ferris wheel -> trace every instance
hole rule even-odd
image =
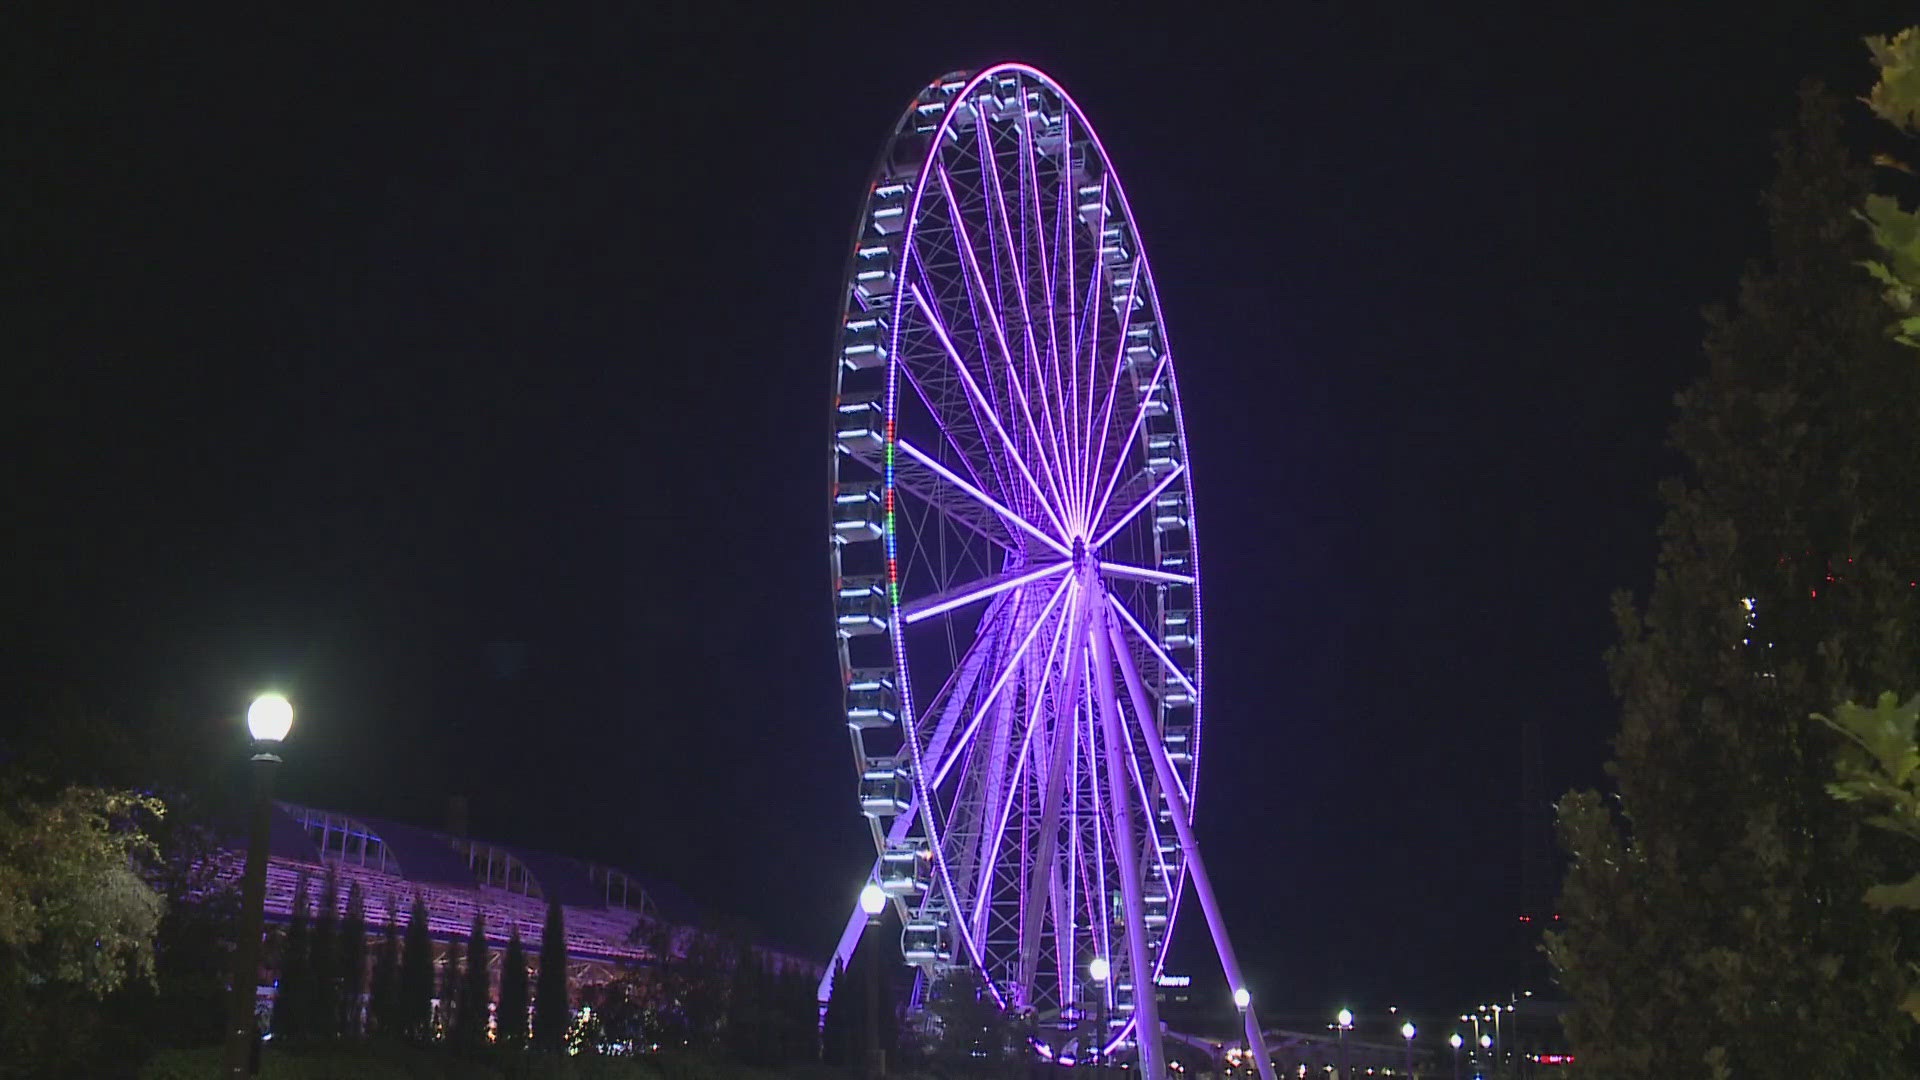
[[[1149,1077],[1162,1075],[1154,991],[1190,881],[1262,1067],[1268,1059],[1191,830],[1201,748],[1203,630],[1193,493],[1175,369],[1153,277],[1117,175],[1078,106],[1050,77],[1026,65],[1004,64],[939,78],[916,96],[885,143],[854,233],[834,372],[830,555],[838,651],[861,806],[877,849],[871,876],[901,916],[903,958],[920,968],[916,994],[953,965],[975,968],[997,1003],[1035,1018],[1039,1051],[1066,1061],[1131,1050]],[[867,921],[856,909],[837,954],[844,962]]]

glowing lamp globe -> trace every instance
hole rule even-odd
[[[1251,999],[1249,990],[1244,987],[1234,989],[1233,996],[1234,1003],[1237,1009],[1244,1010],[1248,1008]]]
[[[1461,1035],[1456,1032],[1451,1035],[1448,1041],[1450,1046],[1457,1051],[1462,1047],[1464,1041]]]
[[[1417,1029],[1411,1021],[1403,1024],[1400,1031],[1404,1039],[1411,1040],[1415,1037]]]
[[[1340,1027],[1344,1028],[1348,1028],[1352,1027],[1353,1021],[1353,1015],[1349,1009],[1342,1008],[1339,1012],[1336,1018]]]
[[[290,731],[293,713],[292,707],[284,696],[271,693],[259,696],[250,705],[247,715],[247,723],[250,733],[255,740],[263,742],[279,742],[284,740]]]
[[[1492,1036],[1484,1034],[1480,1036],[1479,1045],[1483,1048],[1490,1048],[1492,1044]]]
[[[1088,974],[1091,980],[1097,984],[1104,984],[1110,976],[1111,971],[1109,961],[1104,957],[1095,957],[1088,963]]]
[[[862,911],[870,917],[878,916],[885,906],[887,898],[885,893],[877,884],[869,882],[860,891],[859,903]]]

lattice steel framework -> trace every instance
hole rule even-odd
[[[885,144],[855,229],[834,371],[831,544],[836,629],[853,757],[877,855],[871,873],[903,919],[902,951],[926,979],[954,963],[977,968],[1002,1006],[1034,1013],[1043,1054],[1084,1061],[1093,1047],[1136,1053],[1147,1076],[1163,1074],[1153,992],[1187,883],[1192,882],[1255,1048],[1262,1042],[1191,831],[1201,735],[1203,641],[1193,503],[1179,393],[1152,274],[1116,173],[1076,104],[1050,77],[1021,64],[936,79],[913,100]],[[844,962],[866,923],[856,906],[837,955]],[[1088,967],[1098,957],[1111,973],[1096,983]]]

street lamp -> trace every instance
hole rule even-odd
[[[887,902],[886,892],[877,884],[870,881],[862,889],[859,896],[859,906],[867,918],[866,942],[867,946],[867,1011],[866,1040],[868,1075],[877,1078],[885,1075],[884,1053],[879,1046],[879,970],[881,959],[877,935],[881,916]]]
[[[1412,1055],[1412,1042],[1417,1032],[1416,1026],[1409,1020],[1402,1025],[1400,1029],[1404,1042],[1406,1073],[1410,1078],[1413,1074]]]
[[[235,956],[226,1037],[224,1074],[235,1079],[250,1075],[252,1050],[258,1034],[254,1017],[267,864],[270,804],[274,772],[282,761],[276,752],[291,730],[293,709],[285,697],[274,692],[257,696],[247,711],[247,726],[256,748],[251,760],[253,796],[247,857],[243,874],[241,921]]]
[[[1351,1010],[1343,1007],[1336,1015],[1340,1060],[1340,1080],[1350,1080],[1350,1074],[1347,1045],[1347,1031],[1352,1028],[1354,1018]]]
[[[1089,962],[1087,968],[1088,977],[1095,985],[1097,1028],[1093,1045],[1096,1075],[1105,1076],[1105,1042],[1108,1031],[1108,1014],[1106,984],[1111,974],[1110,962],[1103,956],[1095,956]]]
[[[1464,1041],[1460,1033],[1455,1032],[1450,1035],[1448,1042],[1453,1051],[1454,1069],[1454,1080],[1460,1080],[1461,1065],[1460,1052]]]

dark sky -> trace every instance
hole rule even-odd
[[[282,790],[297,801],[437,823],[449,793],[468,795],[477,833],[634,866],[788,944],[825,953],[864,863],[829,630],[824,515],[829,351],[845,243],[874,151],[911,94],[938,73],[1014,57],[1046,68],[1078,97],[1126,181],[1178,353],[1207,566],[1210,722],[1201,840],[1261,1000],[1301,1009],[1455,1000],[1513,989],[1522,856],[1520,726],[1540,726],[1543,798],[1598,778],[1614,713],[1603,670],[1610,590],[1649,584],[1670,395],[1699,369],[1700,307],[1731,295],[1743,260],[1764,250],[1757,196],[1799,77],[1820,74],[1851,95],[1870,81],[1859,35],[1900,26],[1901,5],[1810,3],[1685,12],[1591,4],[1579,20],[1453,5],[1278,5],[1240,20],[1012,5],[797,20],[732,9],[699,21],[541,9],[514,21],[311,5],[231,19],[152,11],[92,20],[51,5],[0,27],[5,269],[3,626],[11,723],[51,723],[50,695],[173,718],[185,740],[234,718],[258,686],[284,686],[301,710]],[[1205,975],[1204,939],[1189,920],[1185,966]]]

